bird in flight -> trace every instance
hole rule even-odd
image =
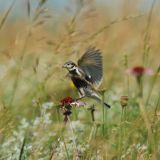
[[[67,61],[63,66],[64,69],[65,67],[68,71],[68,72],[67,76],[70,77],[73,83],[78,90],[78,91],[80,98],[80,99],[84,97],[89,97],[94,99],[101,103],[102,99],[102,98],[98,90],[98,88],[102,82],[103,74],[102,56],[100,50],[93,48],[88,48],[83,55],[78,61],[77,64],[71,61]],[[105,106],[109,108],[111,106],[106,103],[104,103]]]

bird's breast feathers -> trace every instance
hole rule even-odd
[[[77,76],[71,76],[71,80],[72,80],[76,88],[80,88],[84,87],[87,88],[88,84],[85,80]]]

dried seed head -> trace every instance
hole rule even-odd
[[[120,102],[123,109],[124,108],[128,105],[128,96],[121,96]]]

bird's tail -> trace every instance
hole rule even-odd
[[[104,105],[109,108],[110,108],[112,107],[108,104],[104,102]]]
[[[102,103],[102,100],[99,95],[98,97],[98,94],[94,93],[93,92],[91,97],[98,101],[98,102]],[[104,101],[104,106],[110,108],[111,108],[111,106],[105,102]]]

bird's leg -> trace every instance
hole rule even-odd
[[[77,101],[85,97],[86,96],[82,96],[78,98],[75,100]]]

